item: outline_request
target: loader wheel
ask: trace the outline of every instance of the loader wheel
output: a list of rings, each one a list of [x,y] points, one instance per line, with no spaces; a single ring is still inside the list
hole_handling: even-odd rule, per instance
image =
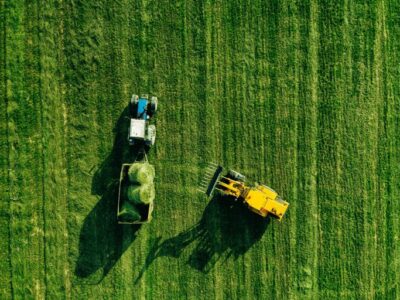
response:
[[[229,170],[228,175],[228,177],[232,179],[237,181],[241,181],[244,182],[245,180],[245,176],[233,170]]]

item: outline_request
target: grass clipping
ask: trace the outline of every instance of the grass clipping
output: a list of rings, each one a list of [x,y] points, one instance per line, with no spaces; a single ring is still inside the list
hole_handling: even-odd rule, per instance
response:
[[[129,168],[128,173],[129,179],[131,183],[142,184],[152,184],[154,180],[155,175],[155,171],[154,166],[149,164],[150,163],[144,162],[146,163],[133,163]]]

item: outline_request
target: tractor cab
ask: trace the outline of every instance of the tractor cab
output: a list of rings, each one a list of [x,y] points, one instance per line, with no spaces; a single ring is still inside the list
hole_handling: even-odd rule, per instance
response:
[[[134,112],[136,116],[137,119],[141,119],[146,120],[150,119],[150,115],[147,113],[147,109],[149,105],[149,102],[147,98],[143,97],[138,99],[136,106],[136,112]]]

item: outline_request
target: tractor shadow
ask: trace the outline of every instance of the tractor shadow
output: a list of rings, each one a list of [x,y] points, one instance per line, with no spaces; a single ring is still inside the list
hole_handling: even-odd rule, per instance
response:
[[[192,267],[204,273],[208,273],[215,265],[219,260],[226,261],[233,258],[235,260],[248,251],[255,243],[261,239],[270,222],[270,218],[265,219],[248,210],[242,203],[234,202],[230,199],[224,196],[214,196],[206,207],[201,219],[197,224],[176,236],[163,241],[161,237],[156,238],[144,265],[137,278],[136,283],[140,280],[146,270],[156,258],[165,256],[179,258],[186,248],[193,244],[194,248],[189,255],[187,263]]]
[[[117,222],[117,206],[119,177],[122,163],[128,163],[133,162],[136,158],[140,159],[142,154],[141,148],[133,148],[128,145],[127,138],[129,122],[127,107],[121,114],[114,129],[115,138],[111,152],[95,172],[92,181],[92,194],[101,196],[99,201],[85,219],[80,233],[79,244],[79,256],[76,265],[75,274],[78,278],[85,279],[83,282],[90,284],[97,284],[106,276],[137,236],[140,225],[119,225]]]

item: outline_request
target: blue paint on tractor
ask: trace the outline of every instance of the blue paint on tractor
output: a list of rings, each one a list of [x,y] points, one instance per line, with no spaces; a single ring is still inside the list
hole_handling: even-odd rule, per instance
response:
[[[138,102],[137,109],[137,118],[147,120],[147,110],[148,100],[145,98],[140,98]]]

